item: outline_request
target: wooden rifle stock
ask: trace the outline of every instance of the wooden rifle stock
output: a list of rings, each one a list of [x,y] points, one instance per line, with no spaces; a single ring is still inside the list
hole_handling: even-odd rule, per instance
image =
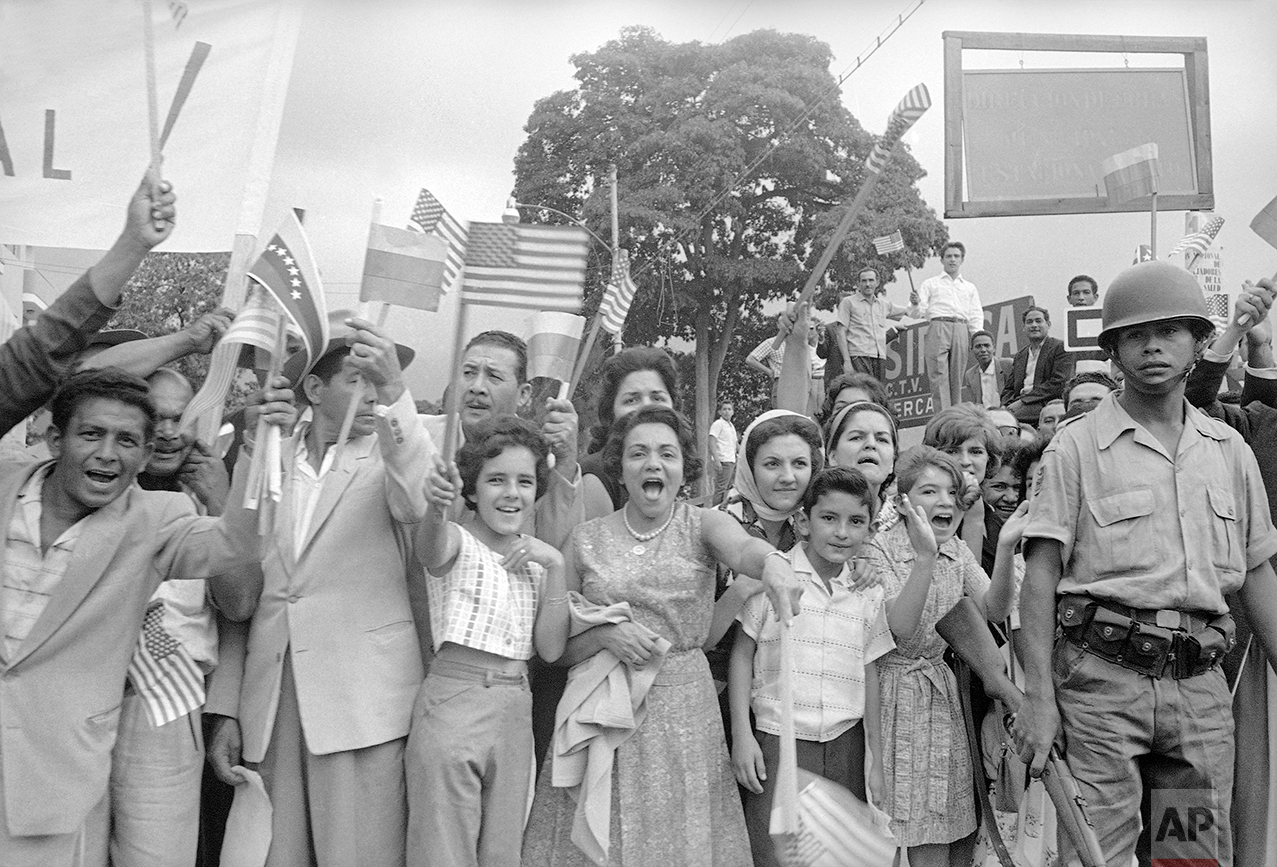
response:
[[[1005,661],[998,649],[984,617],[969,597],[964,597],[936,625],[937,632],[982,681],[987,694],[1002,701],[1013,714],[1019,710],[1024,698],[1023,694],[1008,677],[1005,670]],[[1057,810],[1057,822],[1061,824],[1086,867],[1105,867],[1106,861],[1092,825],[1085,813],[1085,802],[1067,764],[1057,749],[1053,748],[1042,777],[1047,792]]]

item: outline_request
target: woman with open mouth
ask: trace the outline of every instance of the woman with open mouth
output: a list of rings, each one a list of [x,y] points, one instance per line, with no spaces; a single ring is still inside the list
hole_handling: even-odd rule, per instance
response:
[[[580,592],[581,601],[608,606],[628,602],[632,620],[593,627],[571,638],[561,664],[576,666],[574,675],[589,668],[578,664],[606,652],[634,675],[658,667],[633,731],[614,750],[611,772],[607,839],[595,841],[609,865],[695,864],[710,867],[748,867],[752,863],[741,802],[728,755],[715,692],[703,648],[716,642],[750,596],[765,589],[778,611],[796,610],[800,586],[789,565],[767,541],[749,536],[728,514],[678,501],[679,490],[702,472],[690,426],[681,415],[664,406],[648,406],[615,421],[602,457],[623,481],[629,500],[617,512],[577,526],[566,549],[568,590]],[[573,818],[578,805],[567,789],[552,786],[555,764],[564,759],[552,752],[549,767],[541,774],[524,843],[524,866],[593,864],[573,840]],[[715,602],[715,563],[722,563],[739,575],[725,594]]]
[[[883,532],[895,525],[899,517],[893,503],[895,463],[898,450],[898,435],[894,419],[885,406],[873,401],[857,401],[841,408],[832,417],[826,428],[826,452],[829,465],[856,469],[864,475],[879,502],[879,510],[875,519],[878,532]]]
[[[965,595],[973,599],[989,621],[1005,620],[1011,605],[1011,581],[1006,574],[992,584],[967,546],[956,536],[961,516],[960,496],[967,485],[964,470],[954,458],[925,444],[905,451],[896,463],[899,522],[868,547],[870,565],[882,578],[886,591],[888,622],[897,646],[878,662],[884,778],[886,785],[885,807],[898,843],[907,847],[912,867],[947,867],[971,864],[976,830],[971,758],[964,731],[956,678],[942,657],[946,644],[935,630],[935,623]]]

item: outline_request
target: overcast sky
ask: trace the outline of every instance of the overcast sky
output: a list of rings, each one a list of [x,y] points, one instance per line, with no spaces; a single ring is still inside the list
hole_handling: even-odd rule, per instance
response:
[[[286,205],[307,208],[307,226],[334,307],[355,302],[372,199],[382,197],[384,222],[402,224],[421,186],[429,187],[460,219],[497,220],[513,185],[513,158],[536,99],[573,86],[571,54],[595,50],[629,24],[649,25],[669,41],[718,42],[762,27],[811,34],[832,46],[835,76],[846,71],[913,1],[887,0],[698,0],[694,3],[647,0],[613,3],[560,0],[311,0],[303,21],[265,224]],[[905,139],[928,175],[919,185],[926,203],[943,213],[943,30],[1179,36],[1208,38],[1216,212],[1228,219],[1219,237],[1226,288],[1277,270],[1277,254],[1248,229],[1249,220],[1277,191],[1277,116],[1272,102],[1277,86],[1271,39],[1277,31],[1277,4],[1269,0],[1018,0],[928,0],[843,86],[843,102],[868,130],[881,134],[890,110],[913,84],[926,82],[936,103]],[[969,246],[964,274],[979,286],[985,303],[1027,294],[1061,313],[1066,280],[1077,272],[1092,273],[1103,285],[1130,262],[1135,246],[1148,240],[1148,215],[1119,214],[949,220],[950,234]],[[395,315],[395,336],[422,352],[411,382],[421,397],[438,397],[451,334],[450,304],[436,314]],[[1183,213],[1165,213],[1159,221],[1159,252],[1164,253],[1182,235]],[[1027,68],[1061,65],[1060,55],[1023,57]],[[907,294],[902,274],[891,290],[899,301]],[[506,327],[521,331],[521,315],[505,316]],[[1087,65],[1116,64],[1117,58],[1093,58]],[[1002,54],[1002,65],[1018,65],[1018,59]],[[471,331],[494,321],[487,314]],[[940,270],[934,259],[925,272]]]

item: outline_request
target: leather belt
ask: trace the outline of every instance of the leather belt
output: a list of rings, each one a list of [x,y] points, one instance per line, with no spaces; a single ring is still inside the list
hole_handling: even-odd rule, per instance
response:
[[[1204,674],[1219,663],[1235,642],[1235,627],[1230,615],[1207,615],[1191,612],[1137,609],[1081,595],[1065,595],[1058,601],[1057,613],[1065,638],[1088,653],[1132,671],[1157,678],[1169,675],[1176,680]]]
[[[967,319],[960,317],[954,317],[938,316],[936,317],[931,317],[929,321],[952,322],[959,322],[966,323]]]

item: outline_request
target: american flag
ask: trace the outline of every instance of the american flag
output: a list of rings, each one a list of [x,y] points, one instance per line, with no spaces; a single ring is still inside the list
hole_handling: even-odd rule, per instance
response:
[[[152,724],[157,727],[178,719],[205,704],[204,674],[184,646],[166,631],[162,625],[164,602],[154,599],[148,606],[140,636],[128,669],[128,677],[143,701]]]
[[[894,252],[903,251],[905,247],[901,233],[897,230],[889,235],[874,238],[873,242],[878,255],[884,256]]]
[[[588,236],[582,228],[575,226],[538,225],[472,222],[468,233],[461,296],[463,303],[574,313],[580,311],[588,248]]]
[[[1198,258],[1203,255],[1213,242],[1224,222],[1224,217],[1214,216],[1200,230],[1185,236],[1170,252],[1167,258],[1172,258],[1182,252],[1185,256],[1185,268],[1191,268]]]
[[[458,223],[431,192],[423,187],[421,191],[407,226],[408,229],[425,233],[433,233],[442,238],[447,244],[442,287],[445,292],[450,290],[455,285],[465,263],[466,239],[466,229]]]
[[[904,134],[931,105],[929,93],[925,84],[919,84],[911,90],[898,105],[889,118],[887,128],[882,137],[875,145],[866,161],[867,170],[875,174],[880,172],[890,157],[891,152]]]
[[[619,250],[613,265],[612,273],[599,309],[600,323],[601,328],[614,335],[620,335],[637,290],[636,286],[629,274],[628,251]]]
[[[221,423],[222,410],[237,370],[242,347],[247,345],[274,352],[278,329],[280,312],[260,287],[250,284],[245,304],[212,351],[208,373],[199,391],[188,404],[182,415],[180,429],[186,429],[188,425],[196,425],[195,436],[201,442],[212,445]]]
[[[1206,295],[1206,300],[1209,317],[1215,320],[1220,320],[1227,322],[1229,318],[1229,295],[1226,293],[1211,293]]]
[[[303,377],[326,347],[328,339],[328,322],[323,289],[313,255],[297,215],[291,212],[249,271],[248,277],[271,294],[300,333],[307,360],[300,373]]]

